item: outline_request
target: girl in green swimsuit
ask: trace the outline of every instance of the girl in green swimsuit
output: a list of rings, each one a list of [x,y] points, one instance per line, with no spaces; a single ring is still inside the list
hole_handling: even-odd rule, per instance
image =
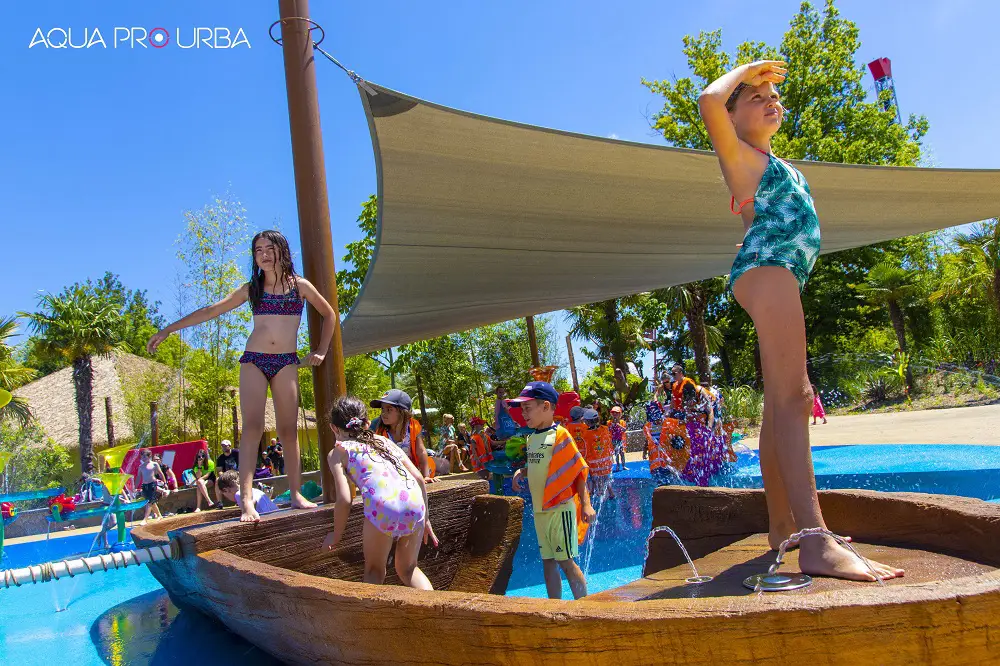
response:
[[[698,105],[732,196],[731,210],[742,217],[746,234],[730,274],[730,287],[736,299],[753,319],[759,340],[764,383],[764,412],[759,448],[770,525],[769,544],[775,549],[795,531],[825,526],[818,500],[809,443],[808,420],[813,398],[807,373],[805,326],[800,296],[820,249],[820,235],[818,219],[808,186],[800,171],[771,154],[770,139],[779,130],[784,113],[775,85],[784,81],[786,70],[782,61],[761,61],[737,67],[710,84],[701,94]],[[819,534],[802,538],[798,563],[803,573],[874,582],[870,568],[830,537]],[[902,576],[904,571],[875,562],[869,562],[881,578]]]

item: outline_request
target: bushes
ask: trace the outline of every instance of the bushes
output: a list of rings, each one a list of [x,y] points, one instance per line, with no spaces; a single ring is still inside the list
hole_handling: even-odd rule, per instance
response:
[[[0,426],[0,451],[13,453],[7,467],[7,473],[4,479],[3,492],[17,492],[47,488],[63,485],[69,485],[73,479],[68,478],[73,469],[73,459],[69,450],[56,444],[54,440],[46,436],[42,428],[36,422],[24,427],[16,427],[9,422],[2,422]],[[45,505],[44,499],[30,503],[25,503],[20,507],[27,509]]]
[[[737,421],[742,425],[758,426],[761,422],[763,411],[763,392],[748,386],[741,386],[731,389],[725,388],[721,389],[724,402],[724,411],[723,418]]]

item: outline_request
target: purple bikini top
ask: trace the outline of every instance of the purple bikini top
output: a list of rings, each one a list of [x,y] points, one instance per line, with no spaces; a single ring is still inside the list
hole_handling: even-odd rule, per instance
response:
[[[290,291],[284,294],[271,294],[262,290],[260,304],[256,307],[252,307],[252,311],[253,315],[287,315],[300,316],[303,310],[304,302],[302,298],[298,293],[296,288],[293,287]]]

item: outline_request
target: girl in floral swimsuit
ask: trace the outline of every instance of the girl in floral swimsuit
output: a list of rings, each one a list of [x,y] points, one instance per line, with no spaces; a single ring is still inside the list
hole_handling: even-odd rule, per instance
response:
[[[240,494],[242,501],[242,522],[256,522],[260,518],[253,504],[252,481],[261,438],[264,430],[264,410],[269,385],[273,400],[279,437],[288,454],[286,460],[293,508],[311,508],[316,506],[301,495],[300,460],[297,441],[298,379],[299,358],[296,353],[296,340],[305,298],[324,319],[319,345],[301,361],[302,365],[316,366],[323,362],[331,341],[336,323],[333,308],[309,281],[296,275],[287,240],[278,231],[263,231],[254,236],[251,246],[252,259],[250,280],[221,301],[195,311],[162,329],[150,339],[147,348],[151,355],[170,333],[211,320],[249,301],[253,314],[254,327],[240,361],[240,402],[243,424],[239,450]]]
[[[745,235],[730,276],[730,287],[736,299],[752,318],[759,338],[765,392],[760,454],[770,525],[769,543],[774,549],[791,534],[804,528],[825,527],[817,496],[809,443],[808,416],[813,398],[807,373],[805,327],[800,295],[820,250],[819,224],[809,187],[800,171],[771,154],[771,138],[778,132],[785,112],[775,85],[784,82],[786,71],[784,62],[761,61],[737,67],[710,84],[699,96],[700,111],[731,194],[731,210],[742,217]],[[876,580],[864,563],[826,535],[810,535],[800,543],[799,566],[804,573],[867,581]],[[904,571],[871,561],[880,578],[901,576]]]
[[[355,483],[363,500],[365,522],[362,528],[363,549],[365,560],[364,583],[384,584],[388,557],[394,541],[398,540],[395,551],[395,570],[403,584],[419,589],[432,590],[432,585],[416,564],[421,544],[431,540],[436,547],[437,541],[427,515],[426,487],[421,473],[393,442],[368,430],[367,407],[354,396],[343,396],[334,400],[330,415],[330,423],[338,443],[328,456],[337,498],[334,515],[334,530],[324,539],[323,548],[331,551],[339,543],[346,528],[352,503],[348,477]]]

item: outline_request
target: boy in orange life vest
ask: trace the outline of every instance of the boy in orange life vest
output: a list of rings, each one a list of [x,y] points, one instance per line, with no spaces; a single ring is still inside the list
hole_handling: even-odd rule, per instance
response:
[[[489,441],[489,435],[484,431],[485,421],[481,418],[474,416],[469,420],[473,430],[471,438],[472,443],[469,450],[470,459],[473,469],[476,472],[483,478],[488,478],[489,474],[484,465],[492,459],[492,453]]]
[[[607,492],[608,499],[615,499],[614,489],[609,482],[609,477],[612,471],[612,441],[609,427],[600,423],[600,416],[597,410],[587,409],[582,417],[588,428],[582,433],[588,466],[588,481],[590,492],[601,500]]]
[[[512,402],[520,403],[526,424],[535,431],[527,436],[526,466],[515,473],[512,483],[515,491],[520,490],[521,480],[526,476],[531,494],[536,532],[538,538],[548,596],[553,599],[561,599],[562,584],[559,573],[560,567],[567,579],[575,599],[585,597],[587,593],[585,576],[573,558],[577,557],[579,544],[586,532],[586,527],[596,515],[591,505],[587,485],[587,465],[567,429],[553,423],[558,394],[550,384],[543,382],[530,382]],[[582,521],[582,530],[577,524]]]

